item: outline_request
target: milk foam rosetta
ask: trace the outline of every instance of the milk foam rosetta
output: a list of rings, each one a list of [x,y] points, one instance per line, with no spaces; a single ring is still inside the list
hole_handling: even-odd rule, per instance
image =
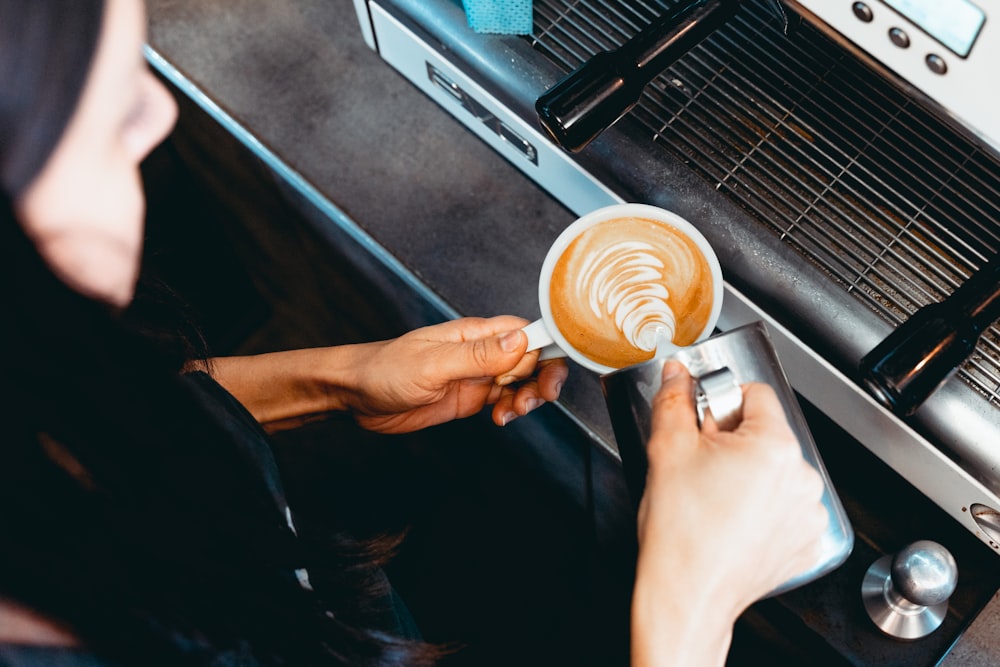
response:
[[[708,262],[696,244],[683,233],[666,223],[631,217],[605,221],[587,229],[571,242],[555,265],[550,284],[550,304],[554,323],[569,343],[587,357],[606,366],[620,368],[649,359],[655,351],[658,336],[664,335],[676,345],[683,346],[695,342],[707,323],[712,310],[713,280]]]

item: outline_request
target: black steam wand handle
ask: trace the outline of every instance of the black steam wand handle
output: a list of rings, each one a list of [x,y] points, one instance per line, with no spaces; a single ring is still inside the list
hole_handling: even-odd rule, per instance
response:
[[[692,0],[655,21],[618,49],[596,54],[538,98],[535,108],[541,124],[559,145],[570,151],[580,150],[629,111],[639,100],[645,86],[668,66],[727,21],[739,8],[739,0]]]
[[[896,413],[903,416],[910,415],[973,354],[982,332],[1000,317],[1000,253],[943,301],[922,307],[862,359],[859,366],[862,380],[877,399]]]

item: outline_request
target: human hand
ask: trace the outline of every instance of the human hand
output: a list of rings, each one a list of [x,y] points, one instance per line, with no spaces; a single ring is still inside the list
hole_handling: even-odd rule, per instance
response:
[[[649,468],[638,517],[639,554],[632,611],[633,665],[723,665],[731,638],[732,624],[750,604],[815,564],[829,517],[821,501],[823,485],[820,475],[805,460],[773,389],[763,384],[744,385],[743,421],[733,432],[721,432],[710,419],[699,429],[694,407],[691,377],[680,363],[669,361],[664,367],[663,386],[654,399],[652,432],[647,449]]]
[[[564,360],[538,361],[538,351],[526,353],[527,339],[521,329],[529,322],[511,315],[489,318],[465,318],[415,330],[395,339],[361,346],[361,365],[353,382],[349,405],[358,423],[366,429],[388,433],[408,432],[474,414],[493,403],[492,418],[499,425],[504,425],[549,401],[556,400],[569,371]]]

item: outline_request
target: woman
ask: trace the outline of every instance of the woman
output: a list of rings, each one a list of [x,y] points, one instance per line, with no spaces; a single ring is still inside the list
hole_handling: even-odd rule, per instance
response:
[[[5,307],[2,372],[4,434],[0,462],[0,663],[137,664],[271,664],[416,665],[433,663],[441,651],[422,642],[377,567],[387,548],[342,538],[320,545],[298,537],[267,442],[265,430],[286,428],[336,412],[349,412],[364,428],[397,434],[472,414],[489,404],[499,426],[558,396],[567,368],[526,353],[521,318],[462,319],[376,343],[196,362],[184,374],[121,317],[136,292],[144,206],[137,169],[143,157],[170,131],[176,114],[170,96],[143,67],[144,12],[141,0],[0,0],[0,268]],[[639,516],[640,554],[633,619],[635,664],[717,664],[725,654],[732,623],[744,607],[808,564],[824,522],[819,477],[802,460],[772,391],[747,386],[744,423],[732,434],[696,426],[688,374],[668,364],[651,442],[649,483]],[[749,578],[725,554],[733,541],[744,545],[740,560],[755,564]]]

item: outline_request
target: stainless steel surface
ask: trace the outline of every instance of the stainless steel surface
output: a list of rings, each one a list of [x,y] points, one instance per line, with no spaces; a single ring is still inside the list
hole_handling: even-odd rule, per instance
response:
[[[662,357],[605,375],[601,379],[630,489],[636,502],[641,495],[646,466],[645,445],[649,438],[652,419],[651,402],[661,385],[660,379],[665,359],[672,358],[681,361],[696,379],[708,376],[710,385],[714,386],[712,380],[726,377],[716,374],[721,369],[728,369],[730,378],[739,384],[758,382],[768,384],[776,391],[790,425],[802,449],[803,457],[822,475],[825,486],[823,501],[829,516],[829,526],[822,539],[820,554],[814,567],[780,586],[773,594],[779,594],[805,584],[833,571],[845,561],[853,548],[854,532],[826,470],[794,393],[789,385],[763,323],[753,323],[715,336],[681,350],[669,357]]]
[[[929,540],[922,540],[906,546],[893,556],[887,555],[880,558],[869,568],[862,583],[862,598],[867,612],[874,623],[883,631],[892,636],[909,640],[924,637],[939,628],[948,610],[948,600],[957,587],[958,567],[953,555],[942,545]]]

